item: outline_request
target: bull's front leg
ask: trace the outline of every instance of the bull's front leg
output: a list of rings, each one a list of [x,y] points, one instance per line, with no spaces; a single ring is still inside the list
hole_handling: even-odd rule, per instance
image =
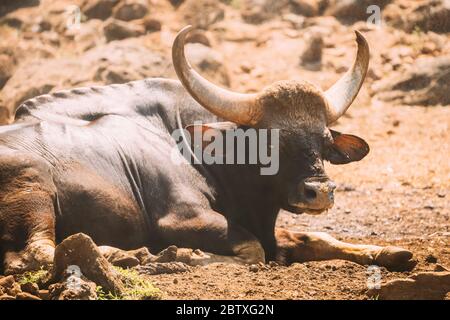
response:
[[[175,251],[176,260],[180,261],[193,265],[204,265],[217,262],[241,264],[252,264],[265,261],[264,249],[258,240],[249,232],[240,226],[230,223],[220,214],[211,210],[206,210],[200,213],[189,214],[189,217],[182,214],[170,214],[160,219],[158,223],[159,233],[167,245],[172,245],[176,246]]]
[[[366,245],[346,243],[338,240],[326,233],[320,232],[293,232],[280,228],[276,228],[277,250],[277,258],[278,262],[285,264],[296,262],[317,261],[338,259],[351,261],[363,265],[376,265],[383,266],[391,270],[411,270],[417,262],[411,259],[413,255],[410,251],[398,247],[390,246],[383,247],[374,245]]]

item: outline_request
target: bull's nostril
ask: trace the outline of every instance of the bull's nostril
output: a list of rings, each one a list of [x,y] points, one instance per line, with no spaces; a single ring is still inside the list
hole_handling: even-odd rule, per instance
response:
[[[317,195],[316,191],[315,191],[311,189],[306,189],[305,192],[305,196],[307,200],[314,200],[317,196]]]

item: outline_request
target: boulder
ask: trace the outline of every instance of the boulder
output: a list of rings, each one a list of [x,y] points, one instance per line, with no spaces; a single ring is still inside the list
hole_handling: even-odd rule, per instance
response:
[[[58,245],[55,250],[54,264],[52,277],[53,281],[58,281],[65,279],[61,288],[66,288],[67,279],[75,279],[73,280],[81,279],[81,275],[94,282],[106,291],[120,293],[124,290],[124,286],[120,279],[120,275],[116,272],[112,266],[101,254],[98,248],[90,237],[82,233],[78,233],[67,238]],[[78,270],[82,274],[72,275],[65,270]],[[88,282],[84,287],[83,292],[90,292],[87,288],[93,286]]]
[[[359,20],[366,20],[373,13],[367,13],[367,8],[372,5],[376,5],[382,9],[393,0],[330,0],[327,7],[325,11],[325,15],[329,15],[334,16],[340,20],[344,20],[349,22],[353,22]]]
[[[423,272],[404,279],[395,279],[382,284],[380,289],[372,289],[368,291],[367,295],[377,297],[382,300],[440,300],[444,299],[447,293],[450,292],[450,272]]]
[[[120,40],[140,36],[145,34],[145,30],[143,26],[139,25],[134,25],[121,21],[116,20],[112,19],[107,21],[103,28],[105,37],[107,41]]]
[[[306,46],[300,58],[301,65],[306,66],[313,64],[316,65],[320,65],[322,60],[322,54],[324,43],[322,36],[318,33],[314,33],[309,36],[306,43]]]
[[[186,55],[188,59],[195,68],[205,77],[211,81],[217,84],[221,84],[225,86],[230,86],[230,80],[228,72],[223,56],[218,52],[202,44],[198,43],[189,43],[185,45],[186,51]]]
[[[181,5],[178,10],[186,23],[192,25],[197,28],[204,29],[208,29],[209,26],[224,19],[225,13],[223,6],[218,0],[185,0]]]
[[[35,296],[39,296],[39,288],[37,284],[36,283],[28,282],[27,282],[20,285],[22,291],[30,294]]]
[[[160,31],[162,27],[162,25],[161,21],[155,18],[150,17],[146,17],[142,22],[142,24],[147,32],[151,32]]]
[[[5,295],[14,297],[18,294],[22,292],[21,288],[19,283],[16,282],[14,276],[10,275],[11,276],[7,276],[0,279],[0,288],[4,296]]]
[[[315,0],[290,0],[291,7],[293,12],[300,15],[304,16],[309,17],[317,16],[319,14],[320,6],[320,2]]]
[[[450,2],[446,0],[436,0],[418,1],[413,3],[404,0],[402,1],[397,1],[385,8],[384,15],[385,20],[391,25],[397,28],[400,28],[408,32],[412,32],[416,30],[421,31],[432,31],[440,33],[446,33],[450,32]]]
[[[128,0],[121,3],[114,9],[114,15],[113,13],[114,18],[125,21],[129,21],[143,18],[148,12],[147,6],[144,1],[140,1],[134,0],[132,1]]]
[[[0,53],[0,90],[4,86],[13,73],[15,62],[14,58],[11,55],[5,54]]]
[[[3,101],[0,101],[0,120],[4,123],[20,104],[27,99],[52,91],[94,84],[102,84],[121,83],[151,77],[174,77],[175,73],[171,66],[169,55],[163,55],[136,43],[133,39],[114,42],[89,50],[77,57],[33,60],[19,66],[2,91]]]
[[[394,72],[388,77],[379,81],[375,82],[371,88],[372,94],[381,100],[391,102],[396,104],[417,105],[431,106],[432,105],[450,105],[450,56],[442,56],[440,57],[432,57],[419,59],[412,65]]]
[[[84,15],[89,19],[96,19],[105,20],[111,16],[113,11],[114,6],[118,4],[120,0],[88,0],[90,1],[85,1],[81,8]]]
[[[243,0],[241,3],[241,16],[245,22],[255,24],[259,24],[274,17],[279,14],[283,8],[287,7],[289,0]]]

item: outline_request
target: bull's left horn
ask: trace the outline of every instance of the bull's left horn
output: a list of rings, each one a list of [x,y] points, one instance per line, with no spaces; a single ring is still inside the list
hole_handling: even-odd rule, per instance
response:
[[[260,109],[256,101],[256,94],[244,94],[232,92],[219,87],[210,82],[202,77],[194,70],[186,59],[184,49],[185,39],[188,33],[192,30],[192,26],[187,26],[179,32],[174,41],[172,49],[172,54],[173,64],[178,77],[185,88],[196,101],[209,111],[222,118],[243,125],[253,125],[257,123],[261,116]]]
[[[369,51],[369,47],[367,42],[360,32],[356,31],[355,30],[358,49],[356,57],[352,67],[348,70],[344,76],[325,92],[328,104],[327,115],[327,122],[330,124],[335,121],[344,114],[358,94],[366,75],[368,68],[370,54]]]

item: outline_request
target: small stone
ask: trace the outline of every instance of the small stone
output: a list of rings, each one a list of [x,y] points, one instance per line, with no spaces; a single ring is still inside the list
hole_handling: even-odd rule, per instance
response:
[[[38,296],[43,300],[48,300],[50,299],[50,295],[49,290],[39,290],[39,292]]]
[[[301,64],[304,65],[310,64],[312,63],[316,63],[320,64],[322,59],[323,41],[322,37],[320,34],[314,33],[309,38],[304,51],[301,56]]]
[[[28,282],[20,285],[22,291],[25,292],[29,293],[35,296],[39,296],[39,288],[37,284],[35,283]]]
[[[349,209],[345,209],[344,212],[346,214],[350,214],[351,212],[351,210]]]
[[[250,266],[249,269],[250,272],[257,272],[259,271],[259,267],[258,266],[253,264],[253,265]]]
[[[425,260],[427,263],[431,263],[433,264],[437,263],[438,259],[437,257],[432,254],[429,254],[425,259]]]
[[[178,280],[176,277],[173,281],[174,284],[178,284]]]
[[[22,293],[18,293],[16,297],[17,300],[43,300],[39,297],[34,295],[27,292],[20,292]]]
[[[434,271],[439,272],[446,272],[450,271],[449,269],[444,266],[440,264],[436,264],[434,268]]]
[[[437,193],[437,196],[440,198],[444,198],[446,195],[446,193],[442,191],[441,191]]]

